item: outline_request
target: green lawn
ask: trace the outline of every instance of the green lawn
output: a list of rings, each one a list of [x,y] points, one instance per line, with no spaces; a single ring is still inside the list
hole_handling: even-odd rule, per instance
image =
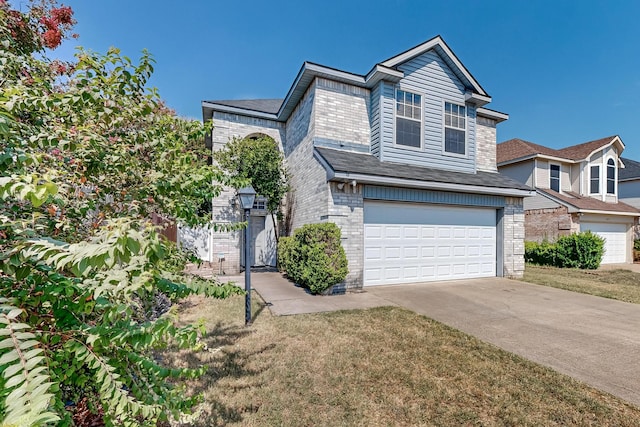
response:
[[[165,360],[182,365],[209,365],[209,372],[203,378],[190,384],[190,390],[204,392],[204,399],[196,425],[290,425],[294,426],[391,425],[506,425],[593,425],[640,426],[640,409],[551,370],[527,361],[425,317],[400,308],[382,308],[309,315],[275,317],[262,305],[257,294],[254,298],[256,315],[254,325],[245,329],[242,296],[220,301],[191,297],[180,309],[182,320],[192,322],[203,319],[208,332],[204,339],[208,349],[200,354],[184,353],[167,354]]]
[[[545,267],[527,264],[523,280],[532,283],[548,286],[609,298],[634,303],[640,303],[640,274],[627,270],[590,270],[564,269],[553,267]]]

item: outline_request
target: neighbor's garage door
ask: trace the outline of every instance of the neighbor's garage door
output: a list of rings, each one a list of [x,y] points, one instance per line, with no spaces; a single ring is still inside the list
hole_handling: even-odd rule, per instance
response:
[[[379,285],[483,277],[491,277],[496,275],[496,211],[492,209],[401,203],[371,202],[364,203],[364,285]]]
[[[627,238],[626,234],[628,225],[624,224],[598,223],[585,223],[581,223],[581,231],[589,230],[605,239],[605,252],[603,257],[602,264],[621,263],[625,263],[627,258]]]

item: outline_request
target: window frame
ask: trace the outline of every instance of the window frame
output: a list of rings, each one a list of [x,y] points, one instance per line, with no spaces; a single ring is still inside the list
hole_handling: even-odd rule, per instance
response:
[[[450,100],[442,100],[442,153],[443,155],[461,158],[469,158],[468,129],[468,124],[469,120],[468,113],[468,106],[465,104]],[[464,132],[464,153],[451,152],[446,150],[446,129],[448,128]],[[446,124],[446,116],[447,112],[446,108],[447,104],[455,105],[455,106],[464,108],[463,119],[464,117],[464,129]]]
[[[606,179],[605,177],[606,186],[605,190],[607,195],[617,195],[616,189],[617,185],[616,175],[617,177],[617,168],[615,160],[611,157],[609,157],[606,163]],[[613,189],[610,193],[609,189],[609,185],[611,182],[613,186]],[[612,168],[613,172],[613,176],[611,177],[609,176],[610,168]]]
[[[393,142],[394,146],[399,148],[417,151],[423,151],[424,143],[424,94],[404,89],[396,85],[394,92],[393,125],[394,123],[394,138]],[[420,126],[420,130],[419,134],[420,138],[420,145],[416,146],[406,145],[398,143],[398,118],[406,119],[411,121],[418,122]],[[403,115],[398,115],[398,92],[408,93],[412,95],[420,97],[420,121]]]
[[[601,194],[601,168],[599,164],[591,164],[589,168],[589,194]],[[597,192],[591,191],[593,190],[592,186],[594,182],[593,171],[595,167],[598,171],[597,184],[598,182],[598,190]]]
[[[561,192],[561,165],[556,163],[549,163],[549,189],[550,189],[559,193]],[[558,183],[558,190],[555,190],[552,185],[553,178],[552,175],[552,168],[557,166],[558,170],[558,175],[557,179]]]

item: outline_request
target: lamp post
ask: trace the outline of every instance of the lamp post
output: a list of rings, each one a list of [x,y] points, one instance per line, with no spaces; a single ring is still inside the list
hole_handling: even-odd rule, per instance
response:
[[[250,211],[253,206],[256,194],[254,188],[250,185],[239,190],[238,189],[238,194],[247,224],[245,231],[244,247],[245,279],[245,290],[246,294],[245,299],[245,325],[247,326],[252,323],[251,314],[251,298],[250,257]]]

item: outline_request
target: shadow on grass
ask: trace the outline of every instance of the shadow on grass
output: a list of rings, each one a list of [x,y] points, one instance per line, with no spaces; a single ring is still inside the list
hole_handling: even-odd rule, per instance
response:
[[[226,403],[222,400],[235,400],[235,394],[246,395],[245,390],[264,386],[258,377],[267,369],[255,361],[257,357],[270,351],[275,348],[275,344],[262,345],[252,349],[243,348],[237,344],[253,333],[251,328],[243,326],[226,324],[220,321],[212,327],[208,327],[208,332],[201,338],[206,346],[205,350],[198,352],[181,352],[172,356],[180,360],[181,364],[190,368],[197,368],[205,365],[207,369],[203,376],[196,380],[189,382],[189,392],[193,394],[203,394],[204,400],[199,407],[203,409],[203,415],[191,425],[199,426],[226,425],[227,423],[242,422],[243,416],[257,411],[259,406],[249,402]],[[217,398],[212,391],[217,383],[223,381],[225,385],[226,394],[224,399]],[[253,318],[257,317],[266,306],[262,303]]]

